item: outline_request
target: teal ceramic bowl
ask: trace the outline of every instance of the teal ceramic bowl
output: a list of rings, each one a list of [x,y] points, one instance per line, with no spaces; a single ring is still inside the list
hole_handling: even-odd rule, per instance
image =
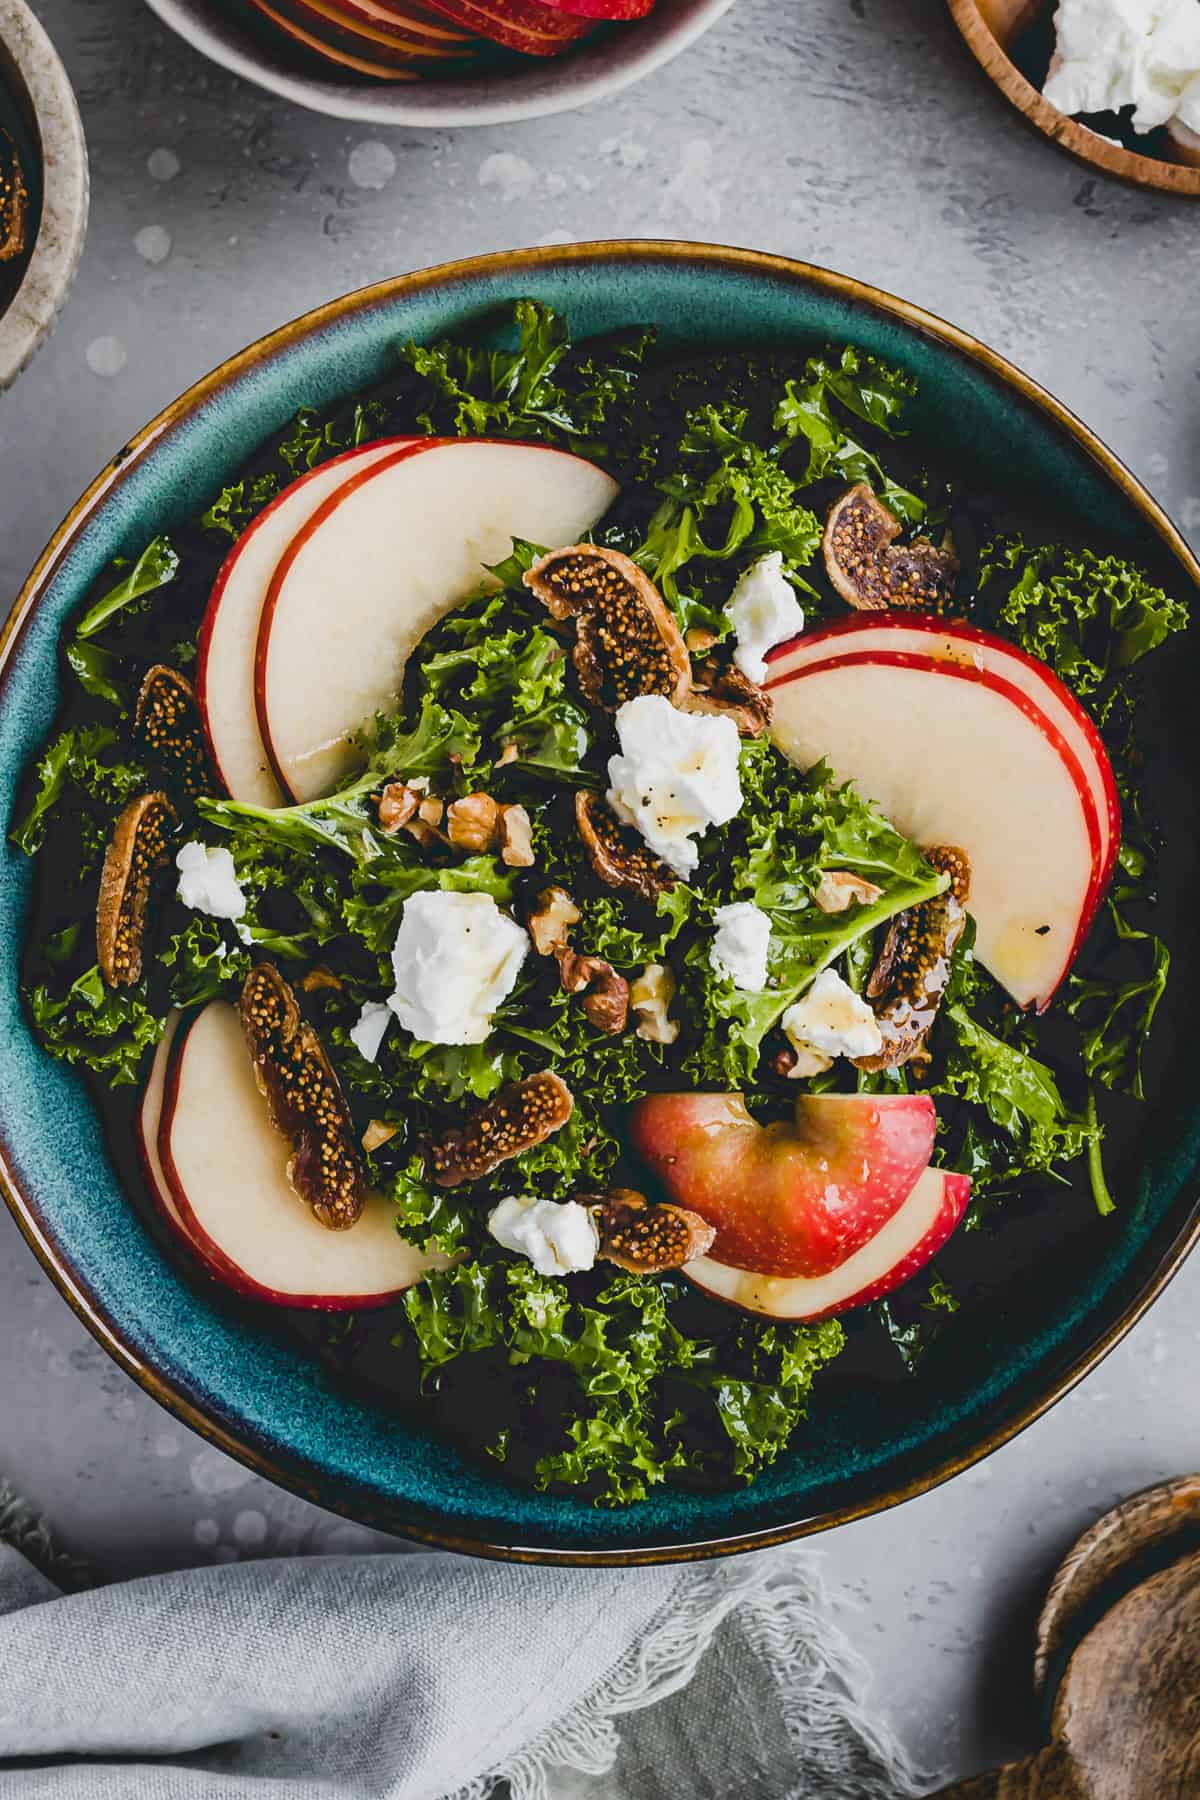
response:
[[[1195,650],[1174,654],[1155,716],[1170,720],[1170,765],[1182,771],[1162,888],[1177,971],[1145,1105],[1127,1145],[1115,1147],[1122,1208],[1106,1222],[1078,1195],[1032,1220],[1018,1214],[995,1236],[990,1275],[940,1354],[912,1381],[841,1380],[820,1388],[794,1450],[748,1489],[732,1493],[667,1492],[618,1514],[515,1488],[432,1434],[405,1429],[385,1412],[337,1391],[274,1322],[192,1282],[162,1255],[120,1186],[85,1089],[34,1046],[17,1000],[18,962],[28,900],[28,869],[7,850],[0,871],[0,1033],[6,1048],[0,1099],[0,1170],[9,1203],[33,1249],[97,1338],[149,1392],[196,1430],[276,1482],[367,1523],[461,1550],[545,1561],[659,1560],[742,1549],[818,1530],[895,1503],[950,1477],[1028,1424],[1096,1364],[1154,1299],[1199,1234],[1200,1107],[1187,1075],[1200,926],[1172,897],[1196,892],[1196,852],[1186,776],[1196,765]],[[1041,388],[962,332],[878,291],[819,269],[747,252],[681,244],[614,243],[483,258],[384,283],[336,302],[286,327],[216,370],[119,452],[56,534],[16,605],[0,648],[0,788],[6,825],[21,772],[48,732],[59,700],[59,632],[103,566],[189,514],[303,403],[324,406],[384,375],[396,340],[479,326],[498,303],[529,292],[565,309],[581,335],[650,319],[678,349],[850,341],[908,367],[921,381],[916,431],[969,470],[978,485],[1026,496],[1149,564],[1177,594],[1195,599],[1200,567],[1164,514],[1104,446]]]

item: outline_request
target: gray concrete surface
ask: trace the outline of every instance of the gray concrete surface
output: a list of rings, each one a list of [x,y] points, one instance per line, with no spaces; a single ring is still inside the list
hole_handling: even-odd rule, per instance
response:
[[[703,43],[650,85],[579,113],[492,132],[381,132],[304,114],[207,67],[133,0],[34,0],[78,84],[93,154],[94,216],[81,276],[56,336],[0,408],[0,594],[11,596],[55,523],[114,447],[193,379],[261,332],[339,291],[444,257],[519,244],[633,233],[736,241],[829,263],[902,293],[965,325],[1019,361],[1100,430],[1200,542],[1200,211],[1093,179],[1026,131],[976,76],[936,0],[742,0]],[[917,1753],[962,1773],[1029,1743],[1028,1624],[1045,1578],[1076,1531],[1121,1494],[1200,1462],[1200,1265],[1193,1264],[1122,1347],[1066,1403],[992,1460],[933,1495],[824,1540],[827,1573],[854,1604],[846,1623],[874,1664],[878,1700]],[[0,1219],[0,1469],[56,1521],[65,1542],[109,1575],[263,1553],[282,1546],[341,1547],[383,1542],[275,1492],[200,1443],[141,1394],[88,1338],[34,1264],[6,1215]]]

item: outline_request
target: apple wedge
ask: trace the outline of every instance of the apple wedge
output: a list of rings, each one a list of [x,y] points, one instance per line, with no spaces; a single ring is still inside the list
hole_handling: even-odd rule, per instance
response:
[[[904,1203],[870,1240],[834,1270],[814,1278],[775,1276],[740,1268],[707,1255],[684,1266],[683,1274],[710,1297],[754,1314],[786,1321],[813,1321],[869,1304],[887,1295],[917,1274],[943,1246],[962,1218],[970,1196],[971,1178],[930,1167],[921,1174]]]
[[[502,560],[516,536],[549,548],[575,542],[599,520],[618,493],[610,475],[578,456],[541,446],[479,439],[428,439],[352,474],[301,526],[274,573],[261,615],[256,656],[257,722],[279,787],[294,800],[305,801],[330,791],[355,760],[354,734],[397,704],[406,658],[436,620],[490,580],[485,566]]]
[[[426,0],[427,5],[453,22],[508,49],[535,56],[553,56],[563,51],[595,27],[596,21],[553,11],[536,0]]]
[[[551,10],[594,21],[618,22],[631,21],[645,17],[653,10],[658,0],[541,0],[542,4]]]
[[[1094,790],[1070,741],[1020,685],[992,668],[920,653],[890,649],[841,653],[783,675],[771,683],[774,741],[797,766],[807,768],[824,758],[917,844],[957,844],[967,853],[972,871],[969,909],[976,922],[976,955],[1018,1004],[1044,1010],[1077,954],[1103,895],[1113,852],[1105,847]]]
[[[217,576],[202,622],[197,651],[196,694],[213,766],[231,799],[272,808],[281,804],[283,796],[273,774],[258,724],[254,688],[254,660],[261,614],[275,569],[299,530],[333,492],[353,474],[421,441],[409,438],[391,438],[352,449],[298,478],[262,511],[234,545]]]
[[[159,1166],[185,1235],[209,1272],[239,1294],[268,1304],[324,1311],[363,1310],[388,1304],[445,1260],[421,1252],[396,1234],[391,1206],[382,1196],[371,1195],[357,1224],[345,1231],[326,1230],[298,1198],[288,1182],[289,1145],[270,1123],[264,1098],[258,1088],[236,1010],[223,1002],[211,1002],[176,1033],[166,1074],[157,1141]]]
[[[271,0],[274,7],[293,24],[328,48],[366,57],[391,67],[410,68],[420,74],[442,75],[446,63],[460,64],[472,54],[470,40],[456,41],[449,37],[443,41],[414,34],[401,35],[347,14],[337,0]]]
[[[441,44],[459,54],[467,53],[475,44],[470,34],[454,28],[431,12],[425,12],[412,0],[335,0],[328,1],[343,16],[353,21],[379,29],[402,41],[411,39]]]
[[[147,1189],[158,1212],[189,1249],[194,1249],[162,1167],[158,1149],[158,1137],[167,1077],[174,1040],[182,1015],[174,1008],[168,1015],[135,1116],[135,1140]]]
[[[761,1125],[750,1116],[741,1093],[653,1094],[633,1104],[627,1120],[631,1143],[673,1202],[697,1214],[716,1229],[715,1259],[766,1274],[811,1277],[827,1275],[867,1243],[904,1203],[932,1154],[936,1124],[935,1105],[927,1095],[804,1094],[797,1099],[795,1121]]]
[[[1097,877],[1101,890],[1107,886],[1119,848],[1121,825],[1119,799],[1109,758],[1094,721],[1049,667],[1008,641],[976,627],[906,613],[870,614],[834,621],[768,653],[768,686],[796,675],[802,669],[846,653],[909,652],[988,673],[1017,687],[1060,733],[1075,756],[1092,794],[1100,830]]]

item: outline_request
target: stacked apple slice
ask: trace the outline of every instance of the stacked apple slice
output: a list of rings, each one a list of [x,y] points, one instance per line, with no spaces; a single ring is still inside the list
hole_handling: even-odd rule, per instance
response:
[[[258,16],[284,35],[301,53],[362,75],[389,81],[455,77],[475,70],[495,48],[538,58],[554,57],[570,49],[603,23],[636,21],[650,14],[657,0],[245,0]]]
[[[823,758],[881,808],[887,819],[918,844],[951,843],[964,848],[971,862],[970,911],[976,922],[976,954],[1018,1004],[1044,1010],[1080,948],[1110,881],[1120,841],[1120,813],[1112,768],[1094,723],[1050,669],[1003,639],[969,626],[906,614],[861,614],[802,636],[771,654],[767,685],[774,699],[774,739],[791,759],[805,769]]]
[[[324,1311],[358,1310],[383,1306],[446,1260],[422,1253],[395,1232],[392,1205],[380,1195],[369,1196],[361,1217],[350,1230],[334,1232],[319,1224],[288,1183],[289,1144],[271,1124],[234,1007],[214,1001],[186,1021],[173,1014],[157,1052],[137,1117],[139,1148],[149,1192],[170,1230],[210,1275],[242,1295],[269,1304]]]
[[[214,586],[201,629],[196,690],[214,767],[233,799],[266,806],[313,798],[333,786],[355,757],[354,738],[376,711],[395,709],[407,656],[433,623],[487,580],[486,566],[504,558],[516,536],[550,548],[579,540],[607,510],[618,492],[611,477],[591,462],[544,446],[493,441],[395,438],[363,446],[317,468],[287,487],[236,543]]]
[[[970,1178],[929,1166],[937,1123],[933,1101],[923,1095],[803,1095],[797,1100],[795,1122],[760,1126],[749,1114],[741,1094],[668,1094],[647,1097],[633,1107],[630,1122],[631,1142],[672,1200],[703,1217],[718,1233],[711,1254],[687,1264],[683,1273],[710,1296],[748,1311],[783,1320],[814,1320],[867,1304],[906,1282],[937,1253],[960,1221],[970,1195]]]

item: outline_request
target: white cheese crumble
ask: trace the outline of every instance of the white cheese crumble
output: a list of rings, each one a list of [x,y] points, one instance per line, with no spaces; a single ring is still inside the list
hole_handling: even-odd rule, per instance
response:
[[[183,845],[176,856],[176,867],[179,873],[178,897],[185,906],[217,918],[233,921],[241,918],[246,909],[246,897],[236,878],[234,859],[230,851],[223,847],[211,848],[196,839]]]
[[[716,928],[710,950],[710,960],[716,972],[729,978],[739,990],[759,993],[767,986],[768,952],[772,923],[768,915],[752,902],[736,902],[717,908],[713,916]]]
[[[1060,0],[1055,17],[1056,52],[1044,90],[1045,97],[1062,112],[1091,114],[1133,107],[1133,126],[1146,133],[1176,119],[1192,130],[1200,130],[1200,7],[1195,0]]]
[[[406,900],[392,955],[395,990],[387,1002],[405,1029],[424,1042],[457,1045],[484,1043],[490,1032],[492,1014],[512,991],[529,947],[528,933],[498,907],[490,894],[418,891]]]
[[[540,1274],[550,1276],[587,1271],[593,1267],[599,1245],[598,1231],[591,1214],[576,1200],[560,1203],[542,1199],[511,1197],[503,1200],[492,1210],[488,1222],[489,1232],[502,1247],[527,1258]]]
[[[350,1040],[367,1062],[375,1062],[394,1013],[386,1002],[367,1002],[362,1007],[358,1020],[348,1033]]]
[[[767,679],[766,652],[800,634],[804,625],[804,614],[793,588],[783,573],[783,555],[777,551],[765,555],[743,572],[725,609],[735,629],[737,644],[734,654],[735,665],[752,681],[760,685]]]
[[[870,1056],[882,1049],[882,1038],[876,1018],[870,1006],[832,969],[825,969],[816,978],[804,996],[784,1013],[781,1022],[783,1030],[799,1054],[811,1052],[822,1058]]]
[[[610,758],[608,801],[621,820],[637,828],[652,851],[682,877],[694,872],[700,856],[693,837],[734,818],[742,805],[742,794],[738,771],[740,744],[736,723],[729,717],[681,712],[662,695],[641,695],[623,704],[615,716],[621,754]]]

